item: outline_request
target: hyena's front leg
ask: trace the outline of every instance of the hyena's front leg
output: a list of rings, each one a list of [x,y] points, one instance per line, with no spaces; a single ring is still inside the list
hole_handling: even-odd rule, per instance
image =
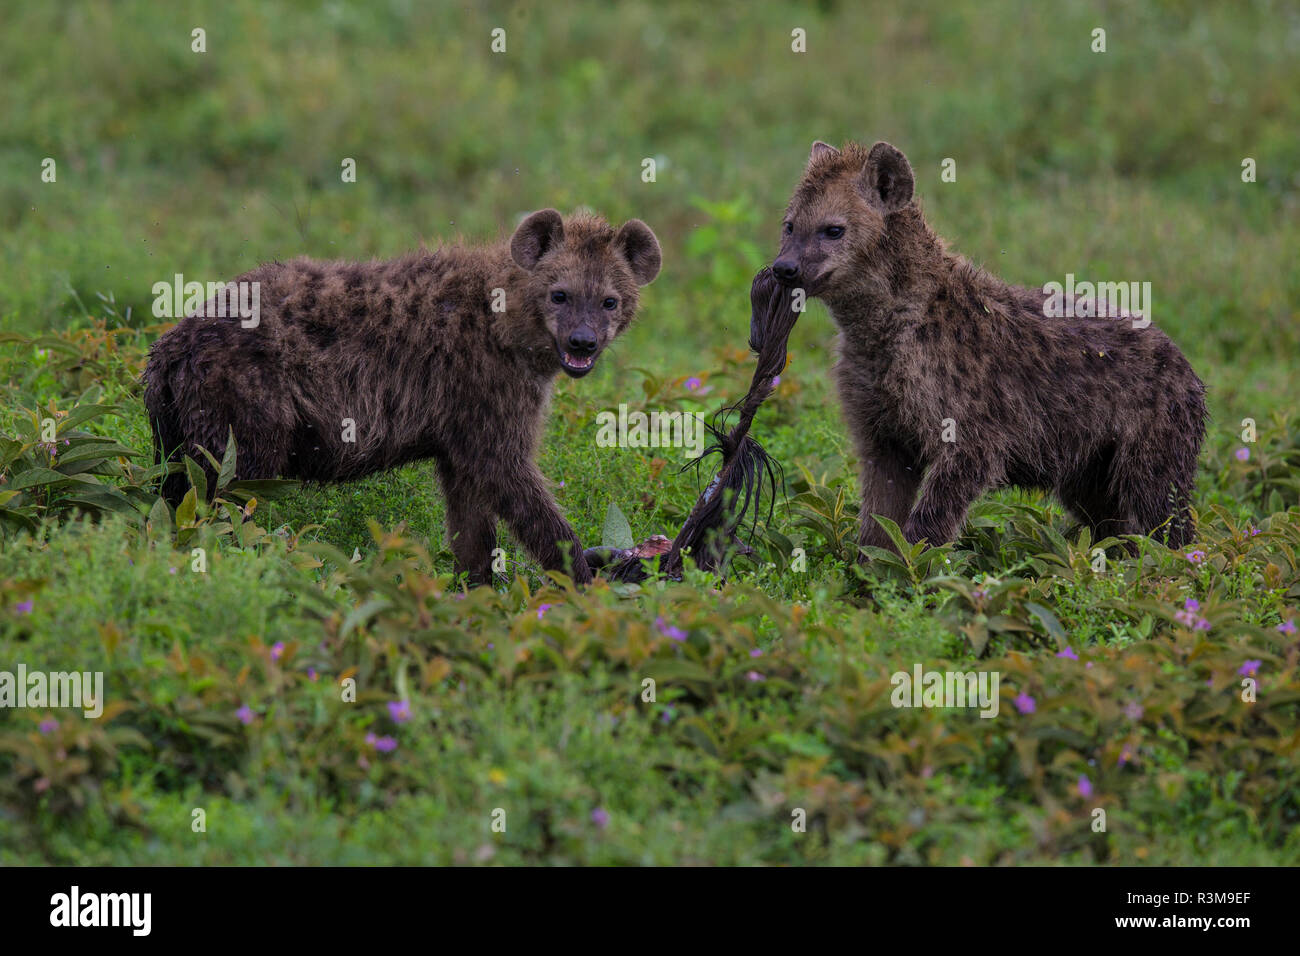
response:
[[[903,528],[905,539],[912,544],[924,538],[934,547],[953,541],[960,529],[970,503],[984,491],[988,484],[989,469],[985,463],[975,458],[948,454],[933,464],[926,473],[920,498]]]
[[[592,582],[592,574],[583,554],[583,549],[574,531],[559,510],[546,486],[545,480],[532,462],[504,465],[494,470],[498,478],[494,488],[497,510],[517,539],[545,569],[562,571],[570,575],[576,584],[586,584]]]
[[[866,440],[859,443],[861,504],[858,546],[873,546],[893,550],[895,546],[872,515],[881,515],[892,520],[901,528],[906,524],[921,480],[921,470],[897,449],[884,444]]]
[[[455,472],[448,464],[439,462],[439,474],[446,504],[446,528],[449,542],[456,560],[456,571],[467,573],[471,585],[483,585],[492,583],[492,552],[496,545],[496,525],[497,515],[491,498],[484,494],[481,480],[465,471]]]

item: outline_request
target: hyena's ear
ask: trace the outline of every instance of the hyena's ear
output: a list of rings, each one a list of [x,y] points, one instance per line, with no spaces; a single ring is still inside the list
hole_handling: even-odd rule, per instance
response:
[[[662,260],[660,245],[652,230],[645,223],[638,219],[631,219],[620,228],[614,238],[613,243],[614,248],[621,253],[628,263],[638,285],[647,285],[659,274]]]
[[[831,156],[838,156],[841,152],[834,147],[822,141],[818,140],[812,144],[811,150],[808,162],[808,167],[822,159]]]
[[[867,162],[861,174],[861,182],[868,200],[884,212],[891,212],[901,208],[911,201],[914,191],[914,177],[912,167],[903,153],[891,144],[882,141],[875,144],[870,151]]]
[[[556,209],[547,208],[533,213],[525,218],[519,225],[511,238],[510,249],[512,259],[521,267],[527,270],[533,269],[541,258],[563,240],[564,229],[562,216]]]

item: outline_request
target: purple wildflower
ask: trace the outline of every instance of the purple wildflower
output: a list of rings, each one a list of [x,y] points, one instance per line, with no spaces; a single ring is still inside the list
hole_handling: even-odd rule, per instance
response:
[[[701,387],[702,383],[701,379],[695,375],[686,380],[685,385],[687,389],[693,391],[697,390]]]
[[[543,618],[547,610],[554,606],[553,604],[547,603],[540,605],[537,609],[537,616],[539,620]]]
[[[687,637],[687,632],[681,629],[667,623],[661,615],[656,618],[655,625],[661,634],[677,641],[684,641]]]
[[[1203,563],[1206,557],[1206,553],[1202,550],[1194,550],[1185,554],[1186,559],[1190,562],[1197,565]]]
[[[747,672],[746,677],[750,682],[760,682],[766,680],[765,676],[758,672],[750,670],[752,671]]]
[[[59,722],[53,718],[48,718],[40,722],[38,729],[42,735],[48,735],[59,728]]]
[[[748,655],[752,658],[757,658],[762,656],[763,652],[760,648],[752,648]]]
[[[1143,707],[1135,701],[1126,705],[1124,709],[1125,715],[1131,720],[1136,721],[1140,720],[1143,715],[1144,711]]]
[[[1293,620],[1288,619],[1288,620],[1277,625],[1276,631],[1285,635],[1294,635],[1297,631],[1297,626]]]
[[[236,711],[236,717],[245,725],[251,724],[254,718],[254,713],[246,703]]]
[[[34,598],[15,604],[15,610],[20,614],[31,614],[34,607]]]
[[[270,648],[270,656],[273,661],[278,661],[283,655],[285,648],[284,642],[277,642]]]
[[[392,736],[376,736],[373,732],[368,734],[365,740],[367,744],[371,746],[379,752],[393,752],[397,747],[397,741]]]
[[[1036,702],[1033,697],[1022,692],[1014,699],[1014,703],[1018,711],[1022,714],[1033,714],[1036,710]]]
[[[1093,793],[1093,789],[1090,779],[1085,775],[1081,775],[1078,779],[1077,787],[1079,795],[1086,799],[1091,797]]]
[[[1076,653],[1072,649],[1071,647],[1067,646],[1055,656],[1058,658],[1065,658],[1077,661],[1079,659]]]
[[[1248,676],[1252,676],[1256,674],[1262,662],[1259,660],[1246,660],[1237,672],[1239,675]]]
[[[387,705],[390,718],[396,723],[403,723],[407,721],[411,718],[411,713],[409,701],[405,700],[399,701],[390,701]]]
[[[596,807],[591,814],[591,820],[598,828],[603,829],[607,826],[610,821],[610,815],[603,807]]]
[[[1235,455],[1236,460],[1240,462],[1247,462],[1250,458],[1250,450],[1244,446],[1237,449]]]

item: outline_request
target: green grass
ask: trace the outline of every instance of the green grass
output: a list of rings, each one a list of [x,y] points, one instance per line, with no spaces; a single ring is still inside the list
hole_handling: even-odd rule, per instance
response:
[[[1033,286],[1075,275],[1152,282],[1155,317],[1207,381],[1212,415],[1197,492],[1203,564],[1149,542],[1137,557],[1112,548],[1102,571],[1071,521],[1044,497],[1008,491],[980,502],[959,542],[860,575],[845,548],[857,520],[852,454],[829,379],[833,324],[815,303],[791,336],[792,361],[754,433],[786,467],[787,491],[755,556],[729,576],[576,592],[543,577],[502,530],[514,581],[458,597],[431,465],[196,516],[177,532],[133,473],[107,462],[101,471],[135,506],[95,521],[65,507],[68,491],[29,492],[0,505],[0,669],[103,670],[111,713],[94,722],[73,711],[0,709],[0,863],[1294,864],[1299,861],[1296,637],[1278,629],[1300,606],[1300,411],[1292,376],[1300,345],[1296,8],[1280,4],[858,5],[735,4],[703,16],[692,5],[389,4],[12,4],[0,42],[0,332],[0,433],[22,444],[5,478],[46,463],[29,420],[96,400],[117,410],[82,422],[77,442],[108,436],[150,458],[137,375],[154,334],[151,285],[178,272],[207,282],[289,255],[378,258],[457,236],[494,239],[532,208],[590,206],[616,221],[637,215],[657,231],[665,262],[635,325],[588,378],[558,381],[540,464],[583,542],[598,543],[609,503],[626,512],[635,536],[674,532],[699,490],[680,456],[596,446],[596,413],[619,405],[711,411],[742,396],[752,367],[746,353],[749,278],[775,252],[780,214],[814,139],[891,140],[910,156],[927,217],[952,246],[1008,280]],[[916,665],[1000,673],[1000,715],[891,707],[890,675]],[[1248,462],[1236,460],[1245,417],[1259,424]],[[1195,630],[1177,616],[1192,598],[1210,629]],[[507,28],[507,54],[490,53],[490,30]],[[807,30],[808,53],[789,52],[792,29]],[[339,181],[342,158],[357,159],[357,183]],[[193,28],[207,30],[207,54],[189,52]],[[1095,26],[1107,29],[1107,53],[1089,52]],[[1242,158],[1257,160],[1258,182],[1241,182]],[[43,158],[57,160],[57,182],[40,181]],[[412,717],[397,723],[387,705],[404,699]],[[645,157],[657,159],[657,181],[641,181]],[[947,157],[957,160],[957,182],[939,178]]]

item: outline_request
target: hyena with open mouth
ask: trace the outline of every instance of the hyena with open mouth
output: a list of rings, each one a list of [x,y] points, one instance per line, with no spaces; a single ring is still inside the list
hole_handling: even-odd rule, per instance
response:
[[[607,345],[630,325],[638,307],[638,288],[654,280],[662,264],[659,243],[649,227],[635,218],[616,230],[599,217],[545,209],[525,218],[509,241],[483,247],[455,245],[366,264],[301,259],[264,265],[234,281],[258,284],[260,312],[255,321],[208,317],[215,309],[188,316],[154,344],[144,376],[146,403],[160,455],[173,459],[188,454],[210,471],[200,445],[220,458],[231,430],[236,438],[238,479],[285,477],[328,483],[356,478],[420,459],[434,458],[447,502],[447,526],[458,566],[476,583],[489,582],[498,516],[545,569],[567,570],[579,584],[592,579],[577,538],[555,503],[535,462],[555,378],[561,371],[577,379],[588,374]],[[188,488],[184,475],[172,474],[164,484],[164,496],[177,503]]]
[[[896,521],[908,542],[948,543],[960,530],[969,504],[985,490],[1012,485],[1047,489],[1099,536],[1158,533],[1173,546],[1183,546],[1195,534],[1189,506],[1205,424],[1204,386],[1175,344],[1159,329],[1126,316],[1055,318],[1044,290],[1011,286],[947,250],[913,199],[914,173],[903,152],[881,141],[869,149],[851,142],[842,150],[817,141],[784,216],[781,248],[772,270],[778,281],[825,301],[839,329],[838,390],[859,459],[862,499],[860,544],[893,547],[873,514]]]

